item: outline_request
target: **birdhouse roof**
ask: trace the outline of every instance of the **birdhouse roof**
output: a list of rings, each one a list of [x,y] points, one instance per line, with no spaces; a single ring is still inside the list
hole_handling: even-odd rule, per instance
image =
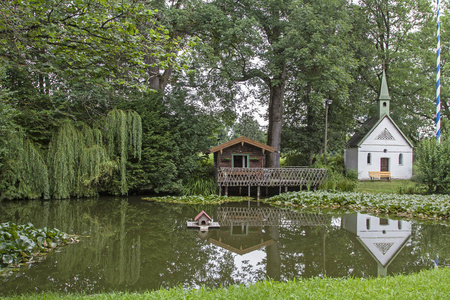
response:
[[[194,221],[196,221],[203,215],[205,215],[211,222],[212,220],[211,216],[210,218],[209,215],[207,213],[202,210],[195,218]]]

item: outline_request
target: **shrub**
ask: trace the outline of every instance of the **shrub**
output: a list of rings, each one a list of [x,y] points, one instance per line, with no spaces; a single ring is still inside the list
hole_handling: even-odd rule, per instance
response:
[[[198,163],[196,169],[192,172],[190,177],[183,183],[182,191],[182,195],[208,195],[217,194],[218,188],[214,178],[214,165],[213,160],[209,157],[203,157]]]
[[[416,174],[414,180],[427,186],[429,193],[445,193],[450,191],[450,141],[446,139],[441,140],[440,144],[437,143],[435,139],[423,139],[416,151],[417,158],[416,165]]]

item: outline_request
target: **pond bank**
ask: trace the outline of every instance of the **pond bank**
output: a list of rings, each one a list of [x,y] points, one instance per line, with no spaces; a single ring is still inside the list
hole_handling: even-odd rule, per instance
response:
[[[28,294],[17,296],[8,297],[4,299],[91,299],[219,299],[396,299],[450,299],[450,290],[446,287],[450,286],[450,268],[436,270],[428,270],[410,275],[400,275],[392,277],[363,279],[359,278],[338,279],[328,278],[319,278],[303,279],[286,282],[263,281],[247,286],[231,286],[227,288],[212,289],[203,287],[197,290],[185,290],[181,287],[167,290],[163,289],[154,292],[140,293],[113,293],[89,295],[77,294],[62,294],[54,293]]]

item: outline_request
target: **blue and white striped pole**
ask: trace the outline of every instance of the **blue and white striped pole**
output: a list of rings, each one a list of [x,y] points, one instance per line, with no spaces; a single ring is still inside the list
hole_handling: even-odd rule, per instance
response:
[[[436,138],[438,142],[439,144],[440,142],[440,134],[441,136],[440,127],[440,110],[441,106],[440,101],[440,27],[439,4],[439,0],[437,0],[437,52],[436,50],[437,55],[437,59],[436,80]]]

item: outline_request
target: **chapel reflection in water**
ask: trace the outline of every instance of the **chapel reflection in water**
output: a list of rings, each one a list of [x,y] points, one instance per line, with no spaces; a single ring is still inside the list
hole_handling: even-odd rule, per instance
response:
[[[361,244],[377,263],[377,276],[386,276],[388,267],[405,246],[411,236],[412,228],[411,222],[403,220],[393,220],[384,218],[380,218],[366,214],[356,213],[357,214],[345,215],[342,218],[342,228],[348,232],[352,240]]]

